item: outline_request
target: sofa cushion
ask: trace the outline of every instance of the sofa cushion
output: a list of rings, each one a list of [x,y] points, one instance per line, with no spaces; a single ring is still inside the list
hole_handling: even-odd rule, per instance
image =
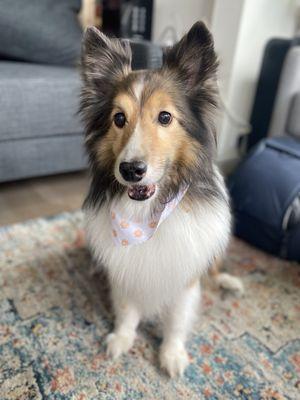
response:
[[[1,58],[28,61],[42,63],[64,65],[74,65],[79,57],[80,52],[82,31],[78,19],[78,14],[81,4],[81,0],[1,0],[0,11],[0,52]]]
[[[82,133],[83,129],[77,114],[79,98],[80,85],[79,72],[74,68],[41,65],[17,62],[7,62],[0,62],[0,118],[1,122],[0,127],[0,140],[6,140],[24,138],[33,138],[35,137]]]
[[[297,94],[293,96],[290,106],[287,120],[286,129],[287,133],[292,136],[297,137],[300,139],[300,93],[297,93]]]
[[[14,180],[26,178],[46,175],[80,170],[87,167],[87,161],[84,149],[82,135],[61,135],[56,137],[45,137],[30,139],[19,141],[18,140],[6,141],[0,143],[0,182],[4,182]]]

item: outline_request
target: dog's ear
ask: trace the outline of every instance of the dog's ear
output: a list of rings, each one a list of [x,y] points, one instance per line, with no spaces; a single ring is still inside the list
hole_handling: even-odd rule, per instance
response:
[[[202,22],[196,22],[187,34],[175,45],[165,51],[164,56],[163,68],[167,68],[173,70],[178,73],[178,77],[183,81],[187,89],[192,89],[209,79],[215,77],[218,64],[217,57],[214,48],[214,44],[212,36],[205,24]]]
[[[131,57],[132,57],[130,45],[128,41],[121,41],[117,39],[111,39],[109,38],[95,27],[91,27],[86,30],[83,40],[81,64],[83,78],[88,83],[98,83],[104,79],[112,83],[114,80],[118,80],[127,75],[131,70]]]
[[[112,101],[118,81],[120,81],[130,73],[131,69],[131,49],[128,41],[121,41],[117,39],[110,39],[96,28],[93,27],[86,30],[83,40],[81,63],[81,73],[83,82],[83,86],[81,92],[81,99],[79,111],[81,114],[86,127],[86,135],[93,131],[102,132],[108,131],[109,123],[109,118],[112,108]]]

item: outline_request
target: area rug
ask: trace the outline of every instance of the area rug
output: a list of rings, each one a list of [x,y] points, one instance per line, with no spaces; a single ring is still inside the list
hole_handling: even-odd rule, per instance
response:
[[[223,268],[242,278],[245,288],[245,294],[242,298],[209,286],[204,292],[201,315],[188,344],[188,350],[191,362],[183,378],[171,380],[158,368],[158,347],[161,339],[156,322],[144,324],[140,327],[138,339],[132,350],[115,362],[106,357],[104,338],[112,327],[112,319],[107,300],[107,288],[101,274],[97,275],[91,273],[91,260],[84,241],[82,212],[67,213],[48,219],[40,219],[0,229],[0,400],[57,399],[87,400],[112,399],[256,399],[268,400],[300,399],[300,266],[274,258],[250,247],[239,240],[233,239]]]

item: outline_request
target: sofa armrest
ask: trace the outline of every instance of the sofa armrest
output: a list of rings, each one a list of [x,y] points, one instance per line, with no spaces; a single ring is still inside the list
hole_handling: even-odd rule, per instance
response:
[[[162,63],[162,48],[158,45],[154,44],[149,41],[130,41],[133,56],[132,59],[132,67],[134,70],[141,69],[155,69],[160,67]]]

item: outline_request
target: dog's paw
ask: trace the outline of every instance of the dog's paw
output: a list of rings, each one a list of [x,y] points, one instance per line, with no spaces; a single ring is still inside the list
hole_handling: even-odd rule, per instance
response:
[[[226,273],[219,273],[216,277],[216,282],[218,286],[224,289],[232,291],[241,296],[244,294],[244,287],[242,282],[241,279]]]
[[[111,333],[106,337],[107,351],[107,355],[113,358],[114,360],[117,359],[120,355],[129,351],[133,344],[135,337],[134,335],[126,335],[118,333]]]
[[[163,369],[165,369],[171,378],[180,377],[183,375],[186,368],[189,362],[188,355],[183,345],[173,345],[171,346],[165,346],[163,345],[160,351],[160,364]]]

